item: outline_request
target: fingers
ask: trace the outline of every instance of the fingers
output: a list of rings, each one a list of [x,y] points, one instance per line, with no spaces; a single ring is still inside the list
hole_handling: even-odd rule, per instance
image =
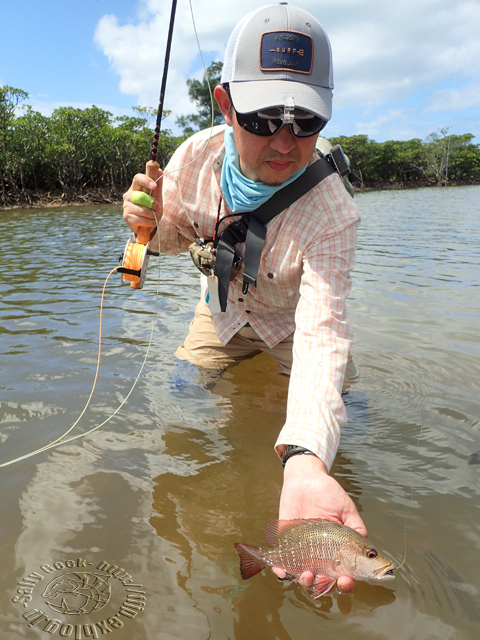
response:
[[[130,199],[131,195],[127,192],[124,196],[123,217],[127,224],[134,233],[137,234],[140,227],[146,227],[150,229],[156,226],[156,222],[152,210],[140,205],[133,204]]]
[[[301,586],[307,588],[311,588],[313,584],[315,576],[314,576],[313,572],[309,571],[305,571],[300,575],[298,580]],[[286,578],[287,574],[283,568],[279,567],[272,567],[272,570],[279,580],[283,580]]]
[[[141,227],[146,228],[150,230],[156,227],[157,221],[162,217],[162,196],[161,179],[157,182],[146,175],[142,174],[137,174],[133,179],[130,189],[124,194],[123,198],[124,202],[123,207],[123,217],[130,229],[136,234]],[[132,194],[139,191],[144,191],[151,194],[154,198],[151,209],[140,204],[134,204],[132,201]],[[163,172],[158,171],[160,178]]]
[[[135,191],[152,191],[156,189],[158,183],[151,178],[144,174],[138,174],[134,176],[130,190]]]
[[[311,588],[314,582],[315,577],[312,571],[304,571],[299,577],[299,583],[302,587],[307,588]]]
[[[355,590],[356,582],[351,578],[347,576],[340,576],[337,581],[337,587],[339,592],[345,594],[351,593]],[[310,571],[304,571],[299,577],[299,584],[303,587],[307,589],[311,589],[315,581],[315,575]]]
[[[343,594],[350,594],[355,590],[356,584],[355,580],[347,576],[340,576],[337,581],[337,587],[339,592]],[[310,571],[305,571],[299,576],[298,581],[301,586],[306,589],[312,589],[315,579],[314,573]],[[281,580],[285,579],[287,575],[283,569],[279,567],[272,567],[272,570],[277,577]]]
[[[364,523],[357,510],[355,506],[352,501],[352,508],[347,510],[347,512],[343,521],[343,524],[357,531],[364,536],[368,538],[368,532]]]
[[[337,581],[337,587],[340,592],[345,594],[352,593],[354,590],[356,585],[355,581],[351,578],[347,576],[340,576]]]
[[[272,567],[272,570],[277,577],[278,578],[282,580],[285,579],[286,575],[287,575],[285,571],[281,568],[277,567]]]

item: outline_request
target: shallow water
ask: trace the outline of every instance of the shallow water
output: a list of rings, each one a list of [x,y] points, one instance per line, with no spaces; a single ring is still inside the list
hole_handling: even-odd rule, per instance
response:
[[[349,416],[333,472],[359,506],[373,542],[400,563],[407,549],[406,561],[395,580],[378,587],[360,582],[353,596],[331,594],[315,601],[296,584],[280,584],[269,571],[242,582],[234,542],[261,544],[264,524],[276,518],[282,473],[272,446],[283,423],[288,382],[265,355],[237,366],[218,379],[209,378],[171,355],[186,333],[198,295],[198,277],[187,256],[161,258],[160,285],[154,259],[144,289],[137,292],[113,275],[106,290],[100,375],[92,402],[73,435],[95,427],[113,414],[131,390],[146,355],[153,325],[153,343],[138,381],[124,406],[101,428],[79,440],[0,469],[2,514],[0,554],[1,640],[104,637],[133,640],[173,638],[259,640],[335,637],[341,640],[471,639],[480,637],[480,539],[479,498],[480,450],[479,336],[480,288],[479,187],[362,193],[356,196],[362,217],[350,310],[356,338],[354,356],[363,376],[345,398]],[[61,436],[79,417],[92,387],[96,367],[101,289],[128,237],[118,206],[0,212],[2,278],[0,286],[0,464],[34,450]],[[90,599],[86,610],[65,612],[60,588],[70,579],[68,590],[78,589],[79,603],[98,575],[107,575],[104,562],[125,570],[109,578],[108,603]]]

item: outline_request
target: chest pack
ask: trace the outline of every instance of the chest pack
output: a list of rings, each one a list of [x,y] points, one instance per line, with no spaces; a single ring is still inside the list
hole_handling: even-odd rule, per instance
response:
[[[241,260],[235,251],[235,245],[245,242],[243,281],[243,295],[247,293],[249,286],[256,286],[260,262],[266,234],[266,224],[299,199],[324,179],[336,171],[342,176],[349,173],[349,166],[339,145],[327,156],[322,156],[315,162],[308,166],[304,173],[292,183],[276,192],[270,199],[254,211],[241,214],[241,218],[229,225],[219,236],[215,243],[205,241],[199,237],[189,248],[194,264],[207,276],[215,276],[218,282],[218,298],[221,311],[225,312],[227,305],[229,284],[236,276],[240,268]]]

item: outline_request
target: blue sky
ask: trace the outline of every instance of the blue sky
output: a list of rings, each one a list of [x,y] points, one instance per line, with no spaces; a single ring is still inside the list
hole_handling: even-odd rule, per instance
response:
[[[480,0],[394,0],[339,0],[327,2],[304,0],[295,3],[312,12],[319,20],[330,37],[333,51],[335,82],[333,118],[325,130],[325,136],[365,134],[375,140],[423,138],[445,126],[453,133],[472,133],[480,143]],[[170,0],[0,0],[0,85],[9,85],[30,93],[28,104],[47,115],[57,106],[69,105],[82,108],[95,104],[117,115],[130,113],[133,105],[157,107],[170,10]],[[188,0],[178,0],[178,4],[165,107],[174,112],[167,125],[176,133],[175,116],[194,112],[188,98],[186,78],[203,76]],[[235,4],[219,0],[192,0],[195,22],[206,63],[222,58],[229,34],[242,15],[265,3],[248,0]]]

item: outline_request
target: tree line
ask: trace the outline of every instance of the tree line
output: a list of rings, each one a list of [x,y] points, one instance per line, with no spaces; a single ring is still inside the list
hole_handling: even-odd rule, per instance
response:
[[[350,181],[359,188],[372,187],[376,188],[415,186],[435,184],[442,185],[446,183],[465,184],[480,182],[480,145],[471,143],[474,138],[473,134],[452,135],[447,127],[438,132],[430,134],[425,140],[417,139],[406,141],[389,141],[381,143],[369,139],[367,135],[343,136],[329,139],[332,144],[340,144],[350,161],[351,174]],[[177,122],[186,134],[209,127],[211,123],[212,102],[210,89],[220,82],[223,64],[219,62],[213,62],[205,72],[203,81],[190,78],[187,82],[190,98],[197,108],[196,114],[177,118]],[[214,102],[213,119],[216,124],[223,122],[222,114]]]
[[[51,116],[47,117],[27,106],[20,106],[29,96],[25,91],[4,85],[0,90],[0,206],[32,204],[43,199],[67,202],[82,199],[104,202],[117,201],[128,187],[134,175],[145,168],[145,164],[151,154],[155,112],[151,109],[135,107],[136,115],[115,117],[109,112],[94,106],[84,109],[61,107],[54,110]],[[160,134],[157,159],[163,167],[185,136],[175,136],[167,129]]]
[[[94,106],[84,109],[60,106],[48,117],[23,104],[28,97],[28,92],[4,85],[0,90],[0,206],[29,205],[42,201],[70,202],[76,200],[107,202],[118,201],[129,186],[133,175],[144,169],[145,163],[150,157],[156,110],[136,107],[136,115],[115,117],[109,112]],[[472,134],[452,135],[444,129],[421,140],[376,142],[365,135],[345,136],[329,139],[334,144],[341,144],[350,161],[352,172],[350,179],[355,186],[376,188],[430,185],[480,183],[480,145],[472,143]],[[183,135],[175,136],[168,128],[161,131],[158,149],[158,162],[164,167],[174,151],[189,134],[211,125],[211,101],[208,82],[213,86],[220,80],[221,63],[215,62],[207,70],[203,80],[188,80],[189,95],[197,110],[196,114],[177,117],[177,123],[183,130]],[[214,112],[214,124],[223,122],[219,110]]]
[[[480,182],[480,145],[472,143],[474,136],[470,134],[456,135],[450,134],[448,129],[442,129],[438,132],[430,134],[425,140],[415,139],[407,141],[388,141],[380,143],[371,140],[365,135],[357,135],[349,137],[342,136],[329,139],[334,144],[341,144],[343,150],[349,158],[351,171],[350,180],[355,186],[379,188],[433,185],[442,186],[446,184],[474,184]]]

